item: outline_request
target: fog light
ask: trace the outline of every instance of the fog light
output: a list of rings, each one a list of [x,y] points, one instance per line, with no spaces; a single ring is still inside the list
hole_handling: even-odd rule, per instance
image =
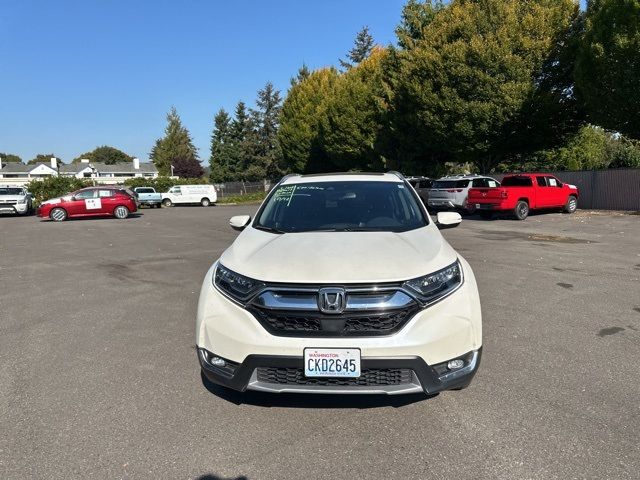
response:
[[[456,370],[462,368],[464,365],[464,361],[461,359],[454,359],[456,360],[452,360],[447,363],[447,368],[450,370]]]
[[[211,365],[218,367],[224,367],[226,363],[222,358],[214,356],[211,356],[209,361]]]

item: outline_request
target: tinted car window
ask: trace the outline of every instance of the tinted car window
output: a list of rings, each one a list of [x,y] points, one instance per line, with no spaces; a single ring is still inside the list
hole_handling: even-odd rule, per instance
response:
[[[502,182],[502,186],[524,186],[522,187],[532,186],[532,180],[530,177],[514,176],[506,177]]]
[[[138,193],[155,193],[153,189],[151,188],[139,188],[135,191]]]
[[[538,186],[544,187],[547,186],[545,177],[536,177],[536,179]]]
[[[77,199],[87,199],[94,198],[95,196],[95,190],[87,190],[83,191],[80,191],[73,195]]]
[[[0,188],[0,195],[23,195],[24,191],[20,188]]]
[[[423,180],[419,182],[419,188],[423,189],[427,188],[431,188],[433,182],[430,180]]]
[[[344,181],[342,182],[323,182],[281,185],[274,190],[258,215],[253,227],[274,230],[286,233],[316,231],[387,231],[400,232],[416,229],[427,225],[427,221],[413,195],[403,183],[367,181]]]
[[[437,189],[442,189],[465,188],[469,186],[470,180],[438,180],[433,183],[432,188]]]

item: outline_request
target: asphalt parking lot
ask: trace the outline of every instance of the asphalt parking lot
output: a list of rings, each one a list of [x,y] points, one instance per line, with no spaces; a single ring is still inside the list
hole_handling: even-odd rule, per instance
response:
[[[0,217],[0,478],[202,478],[292,479],[305,478],[526,479],[638,478],[640,470],[640,269],[640,217],[631,215],[552,214],[531,216],[527,221],[465,219],[460,227],[443,232],[450,242],[471,264],[478,278],[484,314],[484,349],[481,369],[469,389],[431,397],[328,397],[230,393],[203,386],[194,348],[194,323],[198,293],[205,271],[237,234],[226,225],[229,216],[255,212],[255,206],[222,206],[147,210],[125,221],[110,219],[43,222],[35,218]]]

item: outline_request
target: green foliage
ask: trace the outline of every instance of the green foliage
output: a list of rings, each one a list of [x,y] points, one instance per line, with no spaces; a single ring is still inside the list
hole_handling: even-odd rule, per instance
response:
[[[291,78],[290,81],[292,87],[300,83],[305,80],[310,76],[311,72],[308,67],[304,62],[302,66],[303,67],[300,67],[296,76]]]
[[[385,164],[376,147],[379,128],[384,107],[379,100],[383,92],[382,77],[382,63],[387,51],[379,47],[367,58],[338,78],[333,89],[332,94],[326,101],[325,112],[320,121],[320,132],[322,147],[330,163],[341,170],[382,170]]]
[[[260,180],[266,178],[274,179],[281,176],[282,153],[277,136],[279,126],[282,101],[279,91],[275,89],[271,82],[267,82],[264,88],[258,91],[258,96],[256,102],[256,109],[251,110],[250,121],[245,124],[249,127],[245,140],[240,146],[241,149],[236,178],[249,181]]]
[[[96,163],[112,164],[132,162],[133,158],[119,149],[109,146],[104,145],[96,148],[93,151],[87,152],[73,159],[72,163],[78,163],[84,158]]]
[[[412,47],[395,53],[391,66],[394,70],[389,75],[393,93],[390,129],[399,136],[395,143],[413,142],[418,148],[407,155],[420,156],[420,151],[429,153],[432,159],[441,156],[472,160],[480,165],[482,170],[488,170],[505,151],[510,151],[513,145],[506,146],[503,141],[518,125],[521,113],[534,94],[535,84],[534,80],[551,54],[557,38],[569,28],[577,6],[572,0],[541,0],[524,2],[517,0],[482,0],[472,1],[454,0],[445,8],[435,6],[436,12],[427,16],[426,26],[405,28],[407,33],[403,43]]]
[[[325,115],[327,102],[333,95],[333,91],[338,78],[338,72],[333,68],[325,68],[313,72],[290,89],[281,111],[278,139],[282,152],[283,159],[282,163],[285,171],[301,173],[330,170],[326,154],[322,148],[319,136],[320,130],[320,123]]]
[[[29,192],[33,195],[35,204],[37,205],[46,200],[62,196],[91,185],[91,182],[73,177],[51,176],[50,177],[34,180],[29,183],[28,188]]]
[[[584,102],[590,121],[606,128],[618,131],[633,138],[640,139],[640,64],[638,60],[640,52],[640,0],[591,0],[588,5],[586,19],[586,30],[576,65],[576,86]]]
[[[52,153],[50,154],[39,154],[34,158],[28,161],[27,164],[34,164],[43,163],[49,166],[50,164],[51,158],[56,158],[59,165],[60,164],[64,162],[59,158],[55,156],[56,155]]]
[[[262,201],[266,196],[268,192],[254,192],[241,195],[234,195],[223,197],[219,197],[216,203],[222,204],[235,203],[257,203]]]
[[[183,125],[175,107],[173,107],[167,115],[167,124],[164,137],[157,140],[150,154],[150,157],[161,175],[170,175],[173,161],[179,158],[185,160],[198,160],[197,152],[190,135],[188,131]]]
[[[396,32],[399,46],[404,49],[412,49],[424,36],[424,30],[433,20],[438,12],[442,10],[445,6],[442,0],[426,0],[422,2],[418,0],[410,0],[403,8],[401,16],[401,24],[396,28]]]
[[[0,159],[4,165],[4,163],[21,163],[22,161],[21,157],[17,155],[12,154],[0,153]]]
[[[371,54],[374,46],[374,40],[369,31],[369,26],[364,26],[357,34],[354,42],[354,46],[347,55],[347,60],[338,60],[343,69],[348,70],[359,64]]]
[[[224,109],[220,109],[214,119],[214,129],[211,138],[210,173],[211,181],[218,183],[231,180],[232,176],[232,165],[231,167],[233,143],[231,136],[231,120],[228,114]]]
[[[151,178],[137,177],[126,180],[124,184],[132,188],[139,187],[152,187],[158,192],[165,193],[174,185],[186,185],[205,184],[209,183],[205,178],[182,178],[176,179],[166,176],[160,176],[156,178]]]

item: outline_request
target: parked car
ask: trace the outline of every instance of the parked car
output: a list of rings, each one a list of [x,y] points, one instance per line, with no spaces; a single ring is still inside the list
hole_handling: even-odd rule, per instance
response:
[[[261,205],[253,221],[247,214],[230,218],[230,226],[242,232],[206,273],[199,299],[196,329],[197,354],[203,373],[210,381],[242,392],[247,389],[271,392],[402,394],[421,392],[431,393],[467,387],[479,367],[482,345],[481,309],[476,280],[469,264],[449,244],[438,230],[459,225],[461,218],[457,212],[440,212],[435,223],[409,183],[399,173],[370,174],[290,175],[279,182]]]
[[[154,208],[160,208],[162,203],[162,194],[156,192],[154,188],[150,187],[136,187],[132,190],[136,193],[138,202],[138,206],[145,205]]]
[[[162,193],[162,204],[168,208],[174,204],[199,204],[205,207],[215,203],[217,200],[217,194],[214,185],[177,185],[170,188],[167,193]]]
[[[489,217],[495,212],[512,212],[518,220],[525,220],[531,210],[563,208],[566,213],[572,213],[577,209],[579,192],[576,186],[561,182],[557,177],[547,174],[519,174],[505,176],[499,188],[472,188],[469,193],[469,203],[473,203],[484,217]]]
[[[465,175],[463,176],[450,176],[444,177],[434,182],[431,188],[429,195],[428,206],[433,209],[459,209],[471,214],[475,212],[475,204],[468,202],[468,190],[473,187],[494,188],[501,184],[493,178],[489,177],[474,175]]]
[[[54,221],[63,221],[68,218],[79,217],[112,216],[121,219],[127,218],[130,214],[137,211],[137,205],[134,197],[124,189],[120,187],[103,186],[82,189],[61,197],[48,200],[42,203],[36,211],[37,216],[43,218],[49,218]]]
[[[427,177],[408,177],[407,180],[412,187],[414,188],[425,205],[427,205],[430,190],[433,184],[433,180]]]
[[[25,187],[17,186],[0,186],[0,214],[14,214],[27,215],[32,212],[32,197]]]

